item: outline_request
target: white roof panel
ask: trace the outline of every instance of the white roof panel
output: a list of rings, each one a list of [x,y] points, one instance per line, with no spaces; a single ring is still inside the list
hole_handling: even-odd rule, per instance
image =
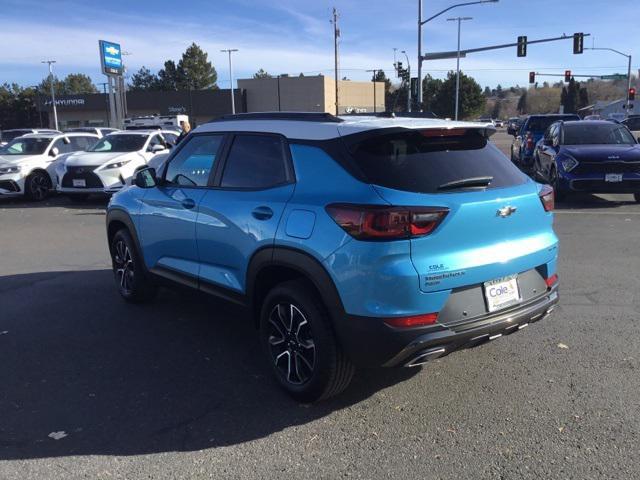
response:
[[[474,122],[459,122],[439,119],[399,117],[395,118],[358,116],[343,116],[342,122],[270,119],[255,119],[214,121],[203,125],[195,129],[195,132],[220,132],[235,131],[254,132],[277,133],[291,139],[312,140],[325,140],[376,129],[397,128],[427,129],[432,128],[487,128],[487,124]]]

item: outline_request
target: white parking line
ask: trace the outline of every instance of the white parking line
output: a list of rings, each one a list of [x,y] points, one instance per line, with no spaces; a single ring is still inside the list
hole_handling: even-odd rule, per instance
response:
[[[574,214],[597,215],[640,215],[640,212],[625,212],[603,211],[582,211],[574,210],[576,211],[568,210],[555,210],[554,213],[557,214]]]

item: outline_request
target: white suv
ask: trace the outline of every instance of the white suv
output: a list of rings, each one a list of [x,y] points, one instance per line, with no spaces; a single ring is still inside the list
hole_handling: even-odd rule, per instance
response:
[[[0,197],[7,196],[24,196],[33,200],[44,200],[55,187],[56,179],[55,171],[57,164],[62,162],[67,155],[73,152],[89,149],[98,139],[98,135],[83,133],[70,133],[66,134],[54,133],[42,134],[44,133],[23,135],[11,141],[0,150]]]
[[[121,131],[107,135],[101,139],[88,152],[81,152],[68,156],[63,163],[59,164],[56,171],[59,180],[58,191],[69,195],[72,200],[82,201],[92,194],[104,193],[109,194],[115,193],[130,183],[132,178],[137,171],[147,166],[148,162],[157,155],[168,151],[178,138],[174,131],[139,131]]]

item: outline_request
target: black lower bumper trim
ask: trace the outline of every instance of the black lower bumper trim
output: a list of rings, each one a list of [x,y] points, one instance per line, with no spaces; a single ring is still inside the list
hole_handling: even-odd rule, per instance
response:
[[[475,346],[489,340],[515,332],[529,324],[545,318],[553,309],[558,300],[557,285],[535,299],[502,312],[497,312],[477,318],[472,322],[448,327],[440,324],[430,327],[411,329],[394,329],[384,323],[384,319],[367,317],[347,316],[343,322],[337,322],[336,330],[345,350],[357,366],[368,367],[383,366],[387,367],[410,366],[424,362],[417,361],[440,357],[461,349]],[[437,354],[432,353],[441,349],[445,349]]]

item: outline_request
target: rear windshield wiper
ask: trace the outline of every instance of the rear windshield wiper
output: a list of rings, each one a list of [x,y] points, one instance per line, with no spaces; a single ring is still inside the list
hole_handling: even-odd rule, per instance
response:
[[[477,177],[473,177],[461,179],[445,183],[438,186],[438,190],[448,190],[460,188],[486,187],[492,182],[493,178],[492,176],[481,176]]]

